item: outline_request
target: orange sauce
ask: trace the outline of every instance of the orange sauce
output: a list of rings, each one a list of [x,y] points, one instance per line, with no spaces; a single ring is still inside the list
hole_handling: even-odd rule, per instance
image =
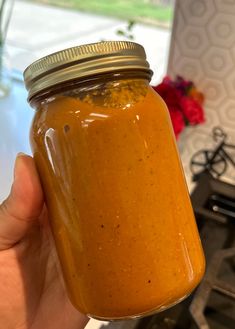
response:
[[[145,81],[141,80],[122,80],[98,87],[84,94],[75,92],[58,94],[37,105],[37,110],[32,128],[31,140],[35,158],[44,188],[54,236],[69,296],[75,307],[82,312],[98,319],[115,319],[129,317],[163,309],[177,302],[189,294],[198,284],[204,273],[204,257],[187,189],[180,162],[166,105],[158,95],[149,87]]]

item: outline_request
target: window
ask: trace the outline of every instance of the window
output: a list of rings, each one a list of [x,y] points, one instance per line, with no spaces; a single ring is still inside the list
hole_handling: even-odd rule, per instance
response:
[[[145,47],[148,59],[154,74],[153,78],[154,82],[159,81],[165,73],[166,69],[170,36],[170,29],[173,13],[173,5],[172,0],[90,0],[83,1],[74,0],[33,0],[29,1],[16,1],[15,3],[7,37],[7,46],[11,59],[12,67],[17,71],[21,72],[33,61],[41,57],[58,50],[76,45],[104,40],[132,40],[141,44]]]

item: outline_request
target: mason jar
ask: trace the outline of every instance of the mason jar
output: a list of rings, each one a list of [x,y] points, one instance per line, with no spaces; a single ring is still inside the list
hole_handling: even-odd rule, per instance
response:
[[[96,319],[109,320],[132,318],[161,311],[177,303],[189,295],[198,284],[203,276],[205,264],[203,252],[181,164],[167,107],[162,99],[149,85],[152,73],[149,67],[143,47],[133,42],[102,42],[67,49],[45,57],[30,65],[24,73],[25,83],[29,93],[29,101],[35,112],[31,133],[31,142],[33,154],[44,190],[52,230],[68,294],[73,305],[81,312]]]

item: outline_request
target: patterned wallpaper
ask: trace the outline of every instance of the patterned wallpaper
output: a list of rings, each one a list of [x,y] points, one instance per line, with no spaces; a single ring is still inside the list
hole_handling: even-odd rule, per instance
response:
[[[168,67],[168,74],[173,77],[178,74],[188,79],[193,80],[196,85],[205,95],[206,123],[193,128],[189,127],[185,130],[180,138],[179,144],[183,163],[187,178],[190,178],[189,161],[193,153],[203,148],[212,148],[216,145],[212,140],[211,131],[214,126],[219,125],[229,134],[229,141],[235,143],[235,0],[176,0],[175,12]],[[235,183],[235,169],[230,166],[223,180],[233,180]]]

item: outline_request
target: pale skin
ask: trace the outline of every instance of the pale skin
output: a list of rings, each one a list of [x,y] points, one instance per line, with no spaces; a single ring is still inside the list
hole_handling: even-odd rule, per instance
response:
[[[21,154],[16,159],[14,174],[14,180],[9,197],[0,205],[0,329],[84,329],[89,319],[77,311],[71,304],[66,293],[54,244],[50,229],[48,216],[44,202],[43,193],[33,159],[29,156]]]

